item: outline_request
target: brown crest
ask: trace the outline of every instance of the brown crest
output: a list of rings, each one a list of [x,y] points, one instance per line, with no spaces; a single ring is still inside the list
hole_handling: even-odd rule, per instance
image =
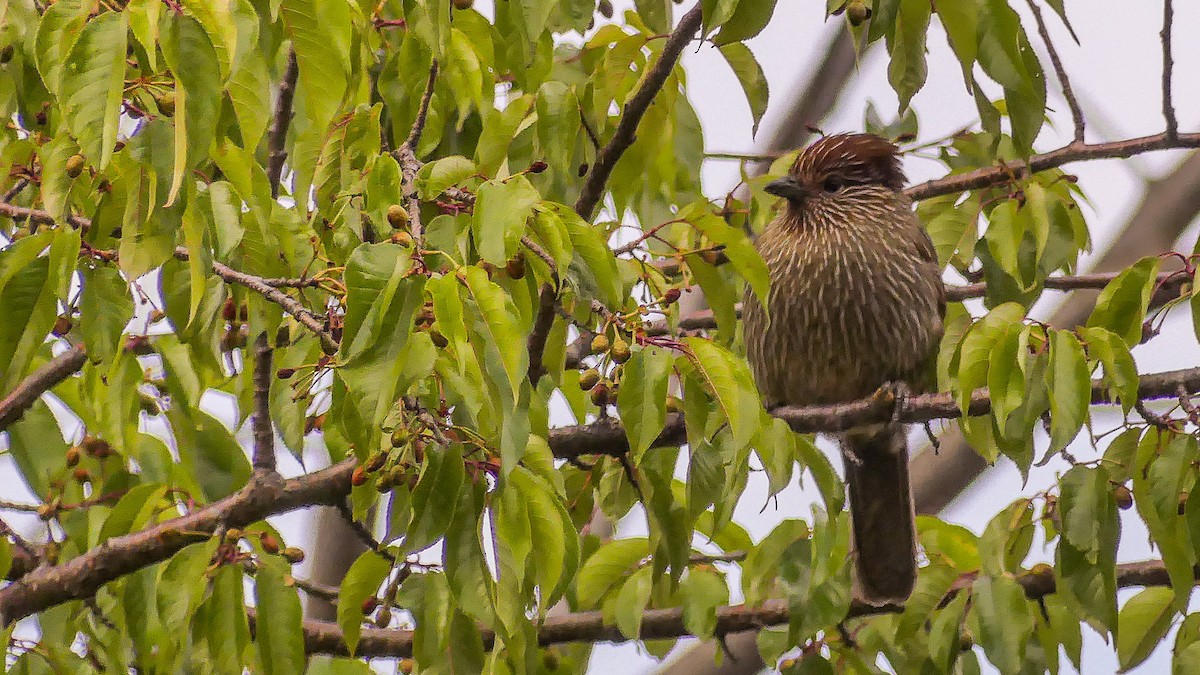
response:
[[[824,137],[805,148],[797,158],[790,173],[804,183],[811,185],[820,185],[831,178],[843,184],[882,185],[899,190],[906,180],[902,170],[897,146],[885,139],[873,134],[838,134]]]

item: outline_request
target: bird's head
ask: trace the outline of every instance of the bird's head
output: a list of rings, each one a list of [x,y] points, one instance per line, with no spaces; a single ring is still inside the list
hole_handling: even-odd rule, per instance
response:
[[[790,210],[796,213],[812,202],[853,196],[861,191],[854,189],[861,186],[882,187],[894,191],[900,190],[905,182],[897,147],[891,142],[874,134],[839,134],[824,137],[805,148],[798,156],[787,175],[768,184],[764,191],[788,200]]]

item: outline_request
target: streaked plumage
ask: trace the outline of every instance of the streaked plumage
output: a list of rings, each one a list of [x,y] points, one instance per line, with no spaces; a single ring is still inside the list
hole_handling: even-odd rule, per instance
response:
[[[835,403],[869,395],[887,383],[902,382],[917,390],[927,387],[933,358],[943,331],[944,291],[933,245],[900,188],[904,182],[894,144],[869,134],[826,136],[801,152],[787,178],[772,183],[772,191],[789,200],[755,242],[771,273],[770,321],[749,289],[744,304],[745,345],[756,381],[767,406]],[[855,532],[857,595],[871,603],[903,602],[911,590],[915,572],[911,497],[908,490],[906,442],[903,427],[892,424],[850,431],[842,436]]]

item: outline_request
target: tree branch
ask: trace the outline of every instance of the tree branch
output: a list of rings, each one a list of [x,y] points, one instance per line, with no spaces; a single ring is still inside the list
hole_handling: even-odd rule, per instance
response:
[[[39,368],[24,379],[0,401],[0,432],[17,421],[24,412],[35,403],[40,396],[82,368],[86,360],[86,348],[81,344],[72,347]]]
[[[771,414],[787,422],[794,431],[801,433],[838,432],[862,425],[892,420],[894,405],[881,397],[869,396],[855,401],[826,405],[780,407],[772,410]],[[589,455],[620,456],[628,452],[627,438],[619,419],[607,418],[590,424],[550,429],[549,444],[555,457],[562,459],[575,459]],[[907,397],[898,419],[906,423],[921,423],[941,419],[955,419],[963,414],[952,392],[940,392]],[[1140,401],[1177,397],[1179,385],[1191,393],[1200,392],[1200,367],[1141,375],[1138,393]],[[668,414],[666,424],[653,446],[660,447],[674,446],[687,442],[683,414]],[[986,388],[973,390],[966,413],[971,416],[985,415],[991,411],[990,397]],[[1095,379],[1092,383],[1091,401],[1094,405],[1114,403],[1102,381]]]
[[[1169,135],[1165,133],[1110,142],[1092,144],[1073,142],[1058,149],[1031,156],[1027,163],[1020,161],[1009,162],[960,174],[950,175],[909,187],[904,191],[913,201],[1006,183],[1014,176],[1019,177],[1057,167],[1073,162],[1104,159],[1125,158],[1147,152],[1172,149],[1200,147],[1200,133],[1193,133]]]
[[[1039,34],[1045,44],[1053,67],[1056,73],[1066,101],[1071,113],[1074,126],[1074,142],[1083,144],[1085,133],[1085,123],[1082,110],[1074,94],[1067,74],[1045,24],[1041,10],[1033,0],[1027,0],[1028,5],[1035,19]]]
[[[682,17],[679,24],[667,39],[659,59],[648,72],[639,89],[626,104],[613,136],[599,153],[588,174],[575,205],[575,211],[586,220],[590,220],[604,192],[608,180],[614,167],[627,148],[635,141],[637,128],[643,116],[673,70],[684,48],[700,28],[702,20],[702,6],[698,3]]]
[[[602,611],[588,611],[547,618],[538,630],[538,643],[542,646],[578,642],[622,642],[630,640],[615,625],[606,624]],[[716,637],[788,623],[790,616],[790,602],[785,599],[769,599],[757,607],[739,605],[718,607],[714,633]],[[414,632],[410,630],[363,628],[355,655],[368,658],[383,657],[404,658],[412,656]],[[685,625],[682,608],[644,610],[639,640],[670,639],[692,635]],[[349,656],[341,629],[331,621],[304,621],[302,628],[306,652]],[[1170,585],[1170,579],[1162,561],[1141,561],[1117,565],[1117,584],[1119,588]],[[1016,577],[1028,599],[1034,600],[1053,594],[1057,588],[1052,567],[1044,572],[1028,572]],[[887,605],[882,607],[853,603],[846,618],[850,619],[903,611],[903,606]],[[978,574],[971,572],[960,575],[943,601],[971,587]],[[481,628],[484,647],[489,650],[495,645],[495,634],[488,629]],[[247,608],[253,633],[257,617],[254,609]]]
[[[279,305],[305,327],[318,337],[326,354],[334,354],[338,349],[338,343],[313,311],[305,307],[302,303],[276,288],[265,284],[262,278],[235,270],[221,263],[214,261],[211,266],[215,274],[227,282],[238,284],[258,293],[268,300]]]
[[[354,460],[347,460],[326,469],[285,481],[276,474],[256,473],[246,486],[232,495],[191,513],[132,534],[113,538],[60,565],[35,569],[0,590],[0,627],[63,602],[90,597],[104,584],[168,558],[187,545],[210,536],[219,526],[242,527],[267,517],[309,506],[336,504],[349,493],[351,475],[355,466]]]
[[[274,449],[274,435],[270,413],[270,386],[272,379],[272,350],[269,344],[266,332],[260,332],[255,341],[255,362],[253,375],[254,391],[253,446],[252,465],[255,470],[274,472],[277,468]]]
[[[438,61],[434,59],[431,64],[426,85],[419,103],[418,112],[409,134],[403,144],[407,146],[415,152],[425,125],[435,85],[439,67]]]
[[[1163,15],[1163,27],[1160,33],[1163,57],[1162,72],[1162,103],[1165,128],[1164,136],[1172,140],[1178,137],[1178,124],[1172,100],[1172,77],[1173,63],[1171,37],[1171,33],[1173,21],[1173,9],[1172,0],[1164,0]]]
[[[288,130],[293,112],[293,103],[298,75],[298,64],[295,50],[290,50],[287,64],[280,83],[273,120],[268,135],[268,160],[267,173],[273,197],[277,197],[284,164],[287,154],[284,149]]]

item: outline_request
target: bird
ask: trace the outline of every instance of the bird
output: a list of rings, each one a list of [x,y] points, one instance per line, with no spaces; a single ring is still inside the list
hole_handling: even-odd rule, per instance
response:
[[[902,189],[905,179],[897,146],[878,135],[860,133],[823,136],[800,152],[786,175],[765,185],[765,191],[786,201],[754,242],[769,271],[770,291],[762,304],[748,284],[743,304],[744,345],[755,381],[766,407],[832,404],[879,394],[898,407],[907,393],[925,391],[934,384],[936,354],[944,331],[945,293],[934,245]],[[854,599],[873,606],[905,603],[916,580],[916,529],[908,475],[907,431],[894,414],[890,421],[855,427],[839,434],[849,494]]]

